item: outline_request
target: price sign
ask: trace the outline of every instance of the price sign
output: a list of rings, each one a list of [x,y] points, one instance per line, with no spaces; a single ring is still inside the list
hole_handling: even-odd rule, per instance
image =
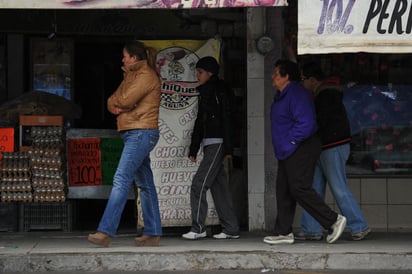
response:
[[[102,185],[102,174],[101,161],[100,142],[100,138],[82,138],[80,139],[73,139],[67,140],[68,150],[67,158],[68,162],[69,176],[69,186],[95,186]]]
[[[113,181],[113,177],[117,168],[118,163],[120,159],[121,154],[123,147],[123,141],[119,138],[101,138],[101,155],[102,165],[103,185],[112,185]]]
[[[14,128],[0,128],[0,152],[14,152]]]

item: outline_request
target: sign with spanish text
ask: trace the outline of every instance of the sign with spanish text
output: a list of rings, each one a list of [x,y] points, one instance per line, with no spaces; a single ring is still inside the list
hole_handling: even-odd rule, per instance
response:
[[[161,0],[157,1],[139,0],[18,0],[0,0],[0,7],[6,9],[134,9],[138,8],[145,9],[154,8],[159,9],[163,8],[168,9],[174,8],[178,9],[187,8],[206,8],[229,7],[243,7],[266,6],[287,6],[287,0]]]
[[[100,138],[101,154],[102,178],[103,185],[112,185],[113,181],[113,178],[119,162],[123,147],[123,141],[119,138]]]
[[[216,39],[207,40],[168,40],[144,41],[146,45],[154,47],[158,50],[156,68],[160,75],[161,81],[161,105],[159,119],[160,139],[151,154],[151,163],[158,195],[162,224],[168,226],[191,226],[190,191],[192,180],[202,159],[202,151],[200,151],[196,162],[191,162],[188,157],[191,135],[197,113],[198,94],[196,90],[197,82],[195,65],[199,59],[205,56],[212,56],[219,60],[220,52],[220,40]],[[218,222],[217,214],[210,193],[208,193],[209,212],[207,218],[207,224],[214,224]]]
[[[100,138],[81,138],[79,139],[71,139],[67,140],[67,156],[68,172],[69,186],[97,186],[102,185],[102,166],[101,161]]]
[[[308,0],[298,0],[298,54],[313,54],[355,52],[392,53],[412,53],[412,0],[322,0],[318,1]]]

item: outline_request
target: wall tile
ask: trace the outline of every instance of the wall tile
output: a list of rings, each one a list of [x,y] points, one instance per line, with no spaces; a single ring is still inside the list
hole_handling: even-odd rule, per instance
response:
[[[367,222],[370,228],[375,231],[387,231],[387,206],[385,205],[362,205],[361,208],[365,216]]]
[[[406,179],[400,178],[391,178],[389,179],[388,180],[388,204],[397,204],[402,205],[400,204],[412,205],[412,181],[410,178]]]
[[[389,205],[388,208],[388,229],[391,231],[400,231],[398,230],[407,231],[412,231],[412,205]]]
[[[387,205],[387,188],[386,179],[374,178],[366,178],[368,179],[363,178],[362,180],[361,178],[361,204],[383,204]]]

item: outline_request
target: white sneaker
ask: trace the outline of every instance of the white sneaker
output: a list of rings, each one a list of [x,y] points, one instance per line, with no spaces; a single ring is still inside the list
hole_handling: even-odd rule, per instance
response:
[[[264,242],[272,245],[275,244],[284,244],[282,243],[293,244],[294,242],[294,237],[293,233],[291,233],[287,235],[268,236],[266,236],[263,240]]]
[[[198,233],[190,231],[190,232],[183,234],[182,237],[186,239],[194,240],[202,238],[205,238],[207,236],[206,231],[202,232],[203,233]]]
[[[339,214],[338,213],[338,217],[335,223],[331,226],[332,232],[328,235],[327,236],[326,241],[329,243],[333,243],[340,237],[344,230],[346,225],[346,218],[343,216]]]
[[[237,239],[241,236],[237,235],[233,235],[227,234],[223,232],[221,232],[221,233],[213,235],[213,238],[218,239]]]

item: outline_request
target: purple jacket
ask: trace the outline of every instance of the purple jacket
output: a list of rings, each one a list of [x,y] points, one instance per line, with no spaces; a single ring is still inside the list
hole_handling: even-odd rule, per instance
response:
[[[312,95],[297,82],[290,82],[282,92],[276,92],[273,103],[272,103],[270,116],[271,120],[272,142],[275,150],[275,154],[278,160],[284,160],[293,154],[301,142],[313,135],[317,130],[316,114]]]

